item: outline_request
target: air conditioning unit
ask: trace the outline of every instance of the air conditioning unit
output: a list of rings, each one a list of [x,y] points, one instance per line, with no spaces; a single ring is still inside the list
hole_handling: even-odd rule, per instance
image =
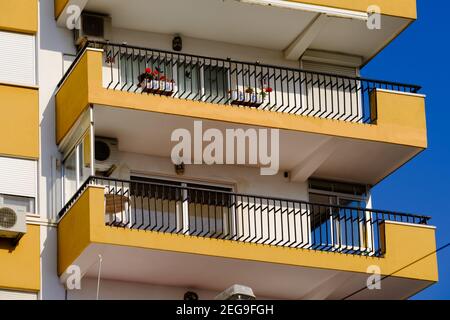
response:
[[[256,298],[254,294],[252,289],[249,287],[242,285],[235,284],[218,295],[213,299],[216,300],[255,300]]]
[[[12,209],[7,207],[0,207],[0,238],[19,239],[27,232],[26,219],[26,214],[19,214]]]
[[[118,167],[119,159],[118,140],[110,138],[96,137],[95,140],[95,168],[96,174],[104,176],[110,176],[114,170]]]
[[[105,41],[110,40],[111,34],[112,25],[112,21],[110,17],[104,15],[86,12],[82,12],[80,19],[80,29],[74,29],[74,40],[76,45],[79,46],[83,45],[84,42],[88,40],[95,41]]]

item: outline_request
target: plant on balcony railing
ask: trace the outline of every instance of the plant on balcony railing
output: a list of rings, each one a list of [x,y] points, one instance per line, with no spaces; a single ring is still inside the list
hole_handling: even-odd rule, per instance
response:
[[[238,90],[240,89],[232,90],[228,91],[230,101],[232,105],[239,105],[253,107],[258,108],[263,104],[267,97],[273,90],[271,87],[262,88],[258,90],[252,87],[248,87],[243,91]]]
[[[131,92],[148,93],[171,96],[176,98],[253,107],[263,110],[304,116],[324,118],[342,121],[375,124],[377,119],[377,111],[374,96],[377,90],[385,90],[409,93],[419,93],[420,86],[326,73],[309,71],[300,69],[227,59],[208,57],[162,50],[102,42],[88,42],[78,55],[76,61],[80,59],[88,47],[103,50],[106,64],[109,69],[105,74],[106,88]],[[158,68],[158,74],[153,70],[144,68],[155,65],[163,66],[167,73],[162,75]],[[77,64],[73,63],[57,86],[61,86]],[[221,80],[221,84],[211,81],[214,77]],[[175,84],[170,74],[177,75]]]
[[[147,67],[143,73],[138,76],[138,87],[142,88],[143,92],[156,94],[165,95],[169,96],[173,94],[175,81],[173,80],[168,80],[166,76],[164,75],[162,71],[157,68],[153,70],[151,68]]]

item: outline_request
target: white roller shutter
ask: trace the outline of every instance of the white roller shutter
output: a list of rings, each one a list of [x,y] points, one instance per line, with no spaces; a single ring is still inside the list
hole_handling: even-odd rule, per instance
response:
[[[357,75],[357,69],[353,67],[349,67],[329,64],[315,62],[311,61],[303,60],[302,63],[302,67],[304,70],[311,71],[326,73],[331,74],[341,75],[351,77],[356,77]]]
[[[0,290],[0,301],[5,300],[37,300],[37,294],[35,293],[26,292],[18,291]]]
[[[36,198],[37,188],[37,162],[32,160],[16,159],[14,158],[0,157],[0,194],[16,195]]]
[[[36,85],[36,72],[35,61],[36,57],[35,44],[35,38],[33,35],[29,35],[0,31],[0,82],[9,83],[28,85]]]

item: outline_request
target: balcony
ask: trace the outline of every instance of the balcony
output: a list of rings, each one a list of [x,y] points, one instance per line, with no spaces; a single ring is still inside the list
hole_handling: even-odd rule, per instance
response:
[[[103,50],[105,65],[103,69],[103,85],[108,89],[141,94],[152,94],[209,103],[253,108],[266,111],[352,122],[374,124],[377,120],[377,110],[373,100],[377,90],[393,91],[401,93],[419,93],[419,86],[335,75],[254,63],[183,54],[153,49],[103,43],[90,42],[86,46]]]
[[[174,284],[219,291],[232,283],[242,283],[251,286],[259,296],[290,299],[307,298],[320,292],[322,298],[341,299],[356,291],[354,299],[375,298],[405,298],[419,291],[437,280],[434,228],[427,226],[430,217],[362,208],[327,205],[288,199],[276,198],[165,184],[90,177],[61,211],[58,231],[59,245],[59,275],[64,278],[64,271],[72,264],[79,265],[85,277],[95,276],[94,264],[100,253],[103,257],[102,278],[158,284],[162,281],[166,285]],[[387,278],[382,280],[382,290],[358,290],[365,287],[368,267],[376,265]],[[262,280],[269,270],[276,284]],[[208,270],[202,269],[207,264]]]
[[[356,1],[352,0],[311,0],[303,1],[253,0],[224,1],[208,0],[153,0],[150,6],[146,0],[134,0],[126,2],[118,0],[55,0],[55,16],[59,25],[65,27],[70,13],[69,6],[75,4],[83,10],[110,16],[113,29],[124,29],[166,35],[181,33],[186,40],[186,45],[199,39],[255,48],[264,48],[277,51],[287,59],[296,62],[307,49],[348,54],[359,58],[358,68],[365,64],[387,45],[416,19],[416,0],[403,0],[399,1],[377,0],[382,16],[382,27],[378,30],[371,30],[367,27],[368,9],[373,3],[367,0]],[[107,40],[118,42],[127,40],[119,36],[110,35]],[[191,53],[195,45],[186,49]],[[144,40],[140,45],[147,46]]]
[[[63,150],[70,140],[79,139],[80,132],[86,130],[90,120],[94,125],[95,135],[117,138],[122,151],[169,157],[171,150],[171,133],[179,127],[191,131],[195,120],[202,119],[204,128],[215,128],[221,131],[239,128],[280,128],[280,170],[291,172],[293,181],[305,181],[311,176],[322,178],[374,185],[422,151],[427,145],[424,97],[417,93],[421,87],[391,82],[348,77],[269,65],[194,55],[182,54],[167,51],[106,43],[89,42],[61,81],[56,97],[56,122],[57,142]],[[94,113],[89,114],[91,106]],[[372,155],[384,155],[377,158]]]

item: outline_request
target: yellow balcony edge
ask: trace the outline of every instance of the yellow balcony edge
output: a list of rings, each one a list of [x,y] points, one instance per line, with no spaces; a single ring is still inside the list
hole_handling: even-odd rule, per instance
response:
[[[58,233],[61,245],[59,250],[59,270],[60,274],[78,257],[89,244],[102,244],[203,255],[226,258],[316,268],[362,273],[366,273],[369,266],[375,265],[379,266],[383,275],[437,282],[437,265],[435,235],[435,229],[404,225],[387,222],[382,226],[385,231],[385,257],[372,257],[320,251],[264,245],[234,241],[155,232],[105,226],[104,213],[104,189],[100,187],[88,187],[74,206],[64,217],[58,229]],[[79,230],[83,230],[81,239],[74,236]],[[66,246],[67,242],[72,242],[72,246]],[[416,260],[420,260],[411,265]]]
[[[245,107],[239,108],[232,106],[223,105],[152,95],[148,95],[125,92],[103,88],[102,71],[102,51],[88,49],[80,59],[72,72],[65,81],[57,94],[57,144],[62,141],[83,111],[90,104],[153,112],[233,123],[321,134],[354,139],[389,143],[415,147],[421,149],[427,148],[427,138],[425,112],[425,100],[424,96],[398,94],[381,90],[373,94],[374,103],[377,109],[377,124],[365,124],[267,111]]]
[[[58,19],[61,14],[68,4],[70,0],[54,0],[54,11],[55,19]]]
[[[417,267],[412,266],[403,270],[412,260],[401,256],[391,259],[392,254],[383,258],[359,256],[355,255],[284,247],[280,247],[226,240],[154,232],[115,228],[104,226],[102,230],[96,229],[93,233],[93,243],[105,244],[175,252],[211,256],[225,258],[287,265],[341,271],[361,273],[367,273],[368,267],[372,265],[380,266],[383,276],[389,276],[437,282],[437,268],[422,266]],[[393,248],[392,238],[396,237],[393,233],[388,231],[387,239],[389,250]],[[429,249],[426,254],[433,253],[433,249]],[[386,222],[387,229],[393,227]],[[426,259],[432,263],[433,257]],[[401,263],[396,263],[400,257]]]
[[[375,5],[381,9],[381,13],[385,15],[400,17],[414,20],[417,19],[417,7],[416,0],[379,0],[375,1],[371,0],[288,0],[291,2],[328,7],[361,12],[367,12],[369,7]]]

